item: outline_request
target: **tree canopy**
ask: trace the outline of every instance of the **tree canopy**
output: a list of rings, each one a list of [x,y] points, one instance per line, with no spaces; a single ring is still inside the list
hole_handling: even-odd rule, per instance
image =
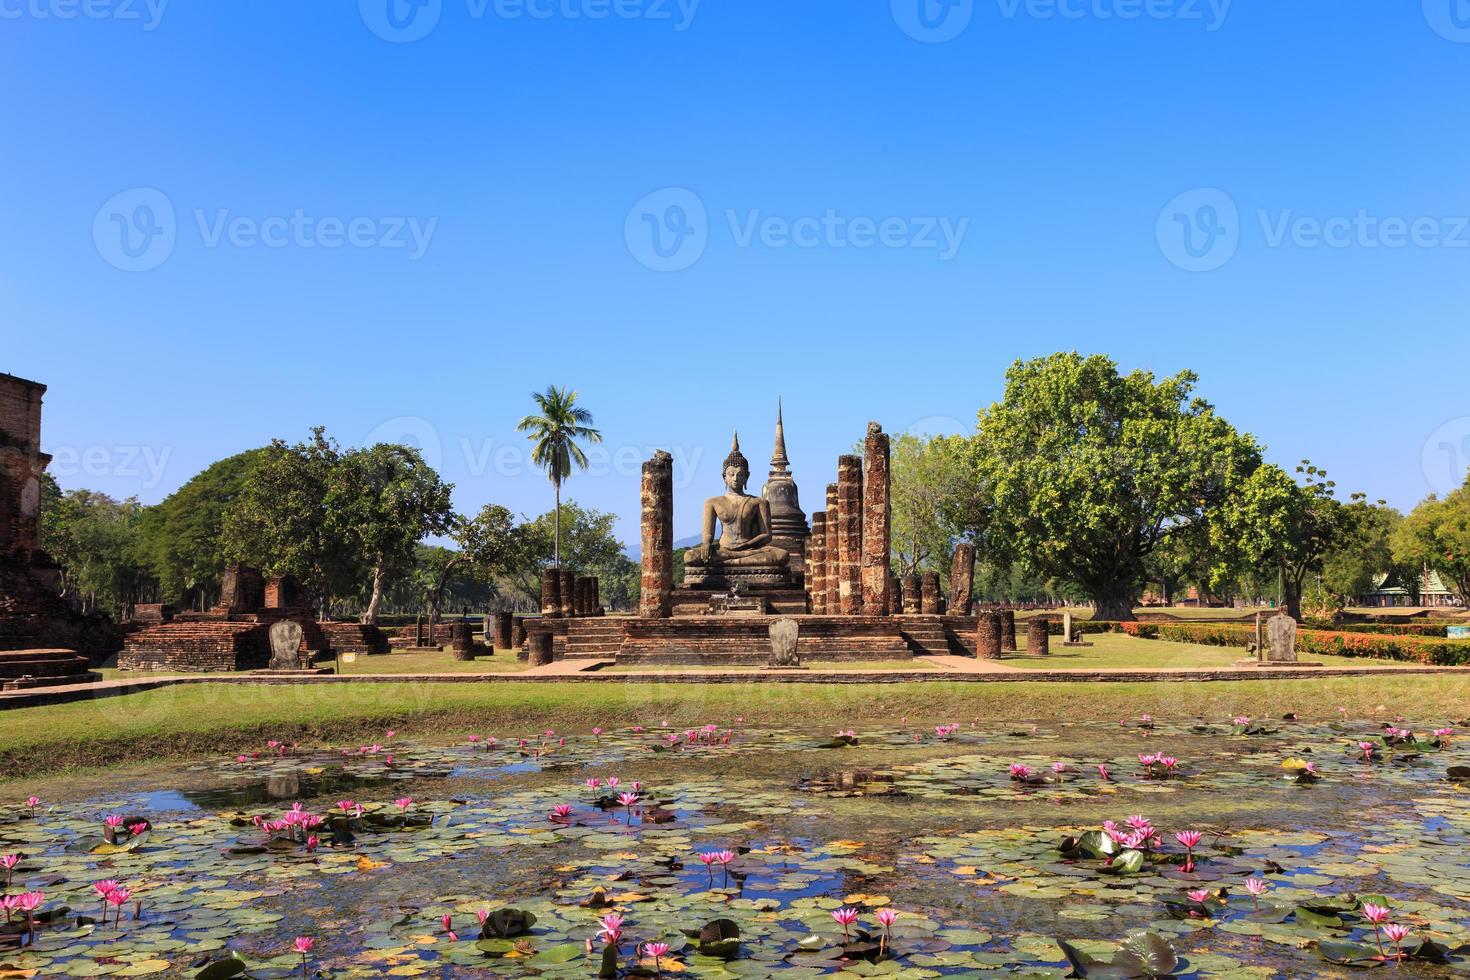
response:
[[[1447,587],[1454,590],[1462,603],[1470,603],[1470,479],[1464,485],[1442,498],[1432,495],[1422,502],[1400,522],[1391,534],[1391,549],[1396,561],[1414,568],[1424,568],[1437,572]]]

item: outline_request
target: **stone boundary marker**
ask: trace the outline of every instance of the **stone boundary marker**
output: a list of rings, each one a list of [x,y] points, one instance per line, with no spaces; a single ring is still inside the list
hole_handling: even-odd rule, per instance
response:
[[[284,684],[483,683],[606,683],[753,684],[784,683],[833,684],[894,683],[1019,683],[1093,682],[1110,683],[1174,683],[1317,679],[1328,677],[1443,675],[1470,675],[1470,667],[1398,666],[1367,666],[1360,668],[1285,667],[1214,670],[1165,670],[1103,671],[1018,669],[887,671],[811,671],[787,674],[755,671],[608,673],[595,671],[561,674],[449,674],[264,676],[247,674],[211,675],[104,681],[97,684],[0,693],[0,710],[125,695],[189,684],[279,685]]]

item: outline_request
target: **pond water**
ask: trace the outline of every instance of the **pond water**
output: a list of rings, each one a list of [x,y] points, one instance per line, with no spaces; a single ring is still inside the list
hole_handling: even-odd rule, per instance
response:
[[[33,930],[19,907],[0,933],[0,977],[193,976],[658,977],[1067,977],[1080,963],[1088,976],[1284,977],[1349,974],[1378,966],[1404,976],[1450,976],[1470,969],[1470,755],[1437,718],[1398,736],[1373,723],[1230,722],[1211,724],[1047,725],[1009,730],[868,730],[846,734],[719,727],[461,739],[450,745],[385,736],[379,746],[261,746],[260,751],[120,777],[105,793],[79,788],[76,798],[0,808],[0,855],[20,854],[5,894],[43,893]],[[598,926],[610,912],[623,918],[614,954]],[[109,904],[92,885],[108,878],[131,893]],[[314,940],[305,956],[292,948],[298,935]],[[668,944],[655,959],[643,944]],[[123,826],[104,835],[108,815]]]

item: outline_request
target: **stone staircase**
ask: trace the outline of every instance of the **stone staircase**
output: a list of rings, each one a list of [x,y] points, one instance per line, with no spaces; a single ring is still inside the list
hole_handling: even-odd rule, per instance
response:
[[[364,655],[388,654],[390,650],[389,640],[384,631],[376,626],[345,622],[322,622],[319,626],[326,648],[338,653],[352,653]]]
[[[770,659],[769,627],[774,617],[713,617],[701,619],[683,618],[659,620],[629,619],[616,659],[618,665],[647,665],[719,667],[765,665]],[[883,617],[837,617],[809,616],[800,618],[799,654],[803,661],[887,661],[912,659],[912,650],[894,619]]]
[[[568,660],[584,660],[613,659],[617,654],[624,640],[626,623],[630,621],[627,617],[605,617],[575,618],[566,621],[567,627],[565,638],[564,658]]]

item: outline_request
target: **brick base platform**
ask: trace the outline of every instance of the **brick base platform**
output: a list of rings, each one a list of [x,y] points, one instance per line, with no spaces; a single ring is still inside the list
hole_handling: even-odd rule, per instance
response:
[[[31,649],[0,652],[0,690],[23,690],[37,687],[89,683],[102,680],[101,675],[89,670],[89,664],[86,658],[69,649]]]
[[[260,670],[268,667],[271,657],[269,631],[271,624],[287,616],[268,612],[228,618],[197,616],[146,627],[127,636],[117,662],[120,670],[161,670],[187,672]],[[303,625],[302,651],[370,653],[387,653],[390,647],[386,636],[378,627],[349,623],[321,623],[291,615]]]

